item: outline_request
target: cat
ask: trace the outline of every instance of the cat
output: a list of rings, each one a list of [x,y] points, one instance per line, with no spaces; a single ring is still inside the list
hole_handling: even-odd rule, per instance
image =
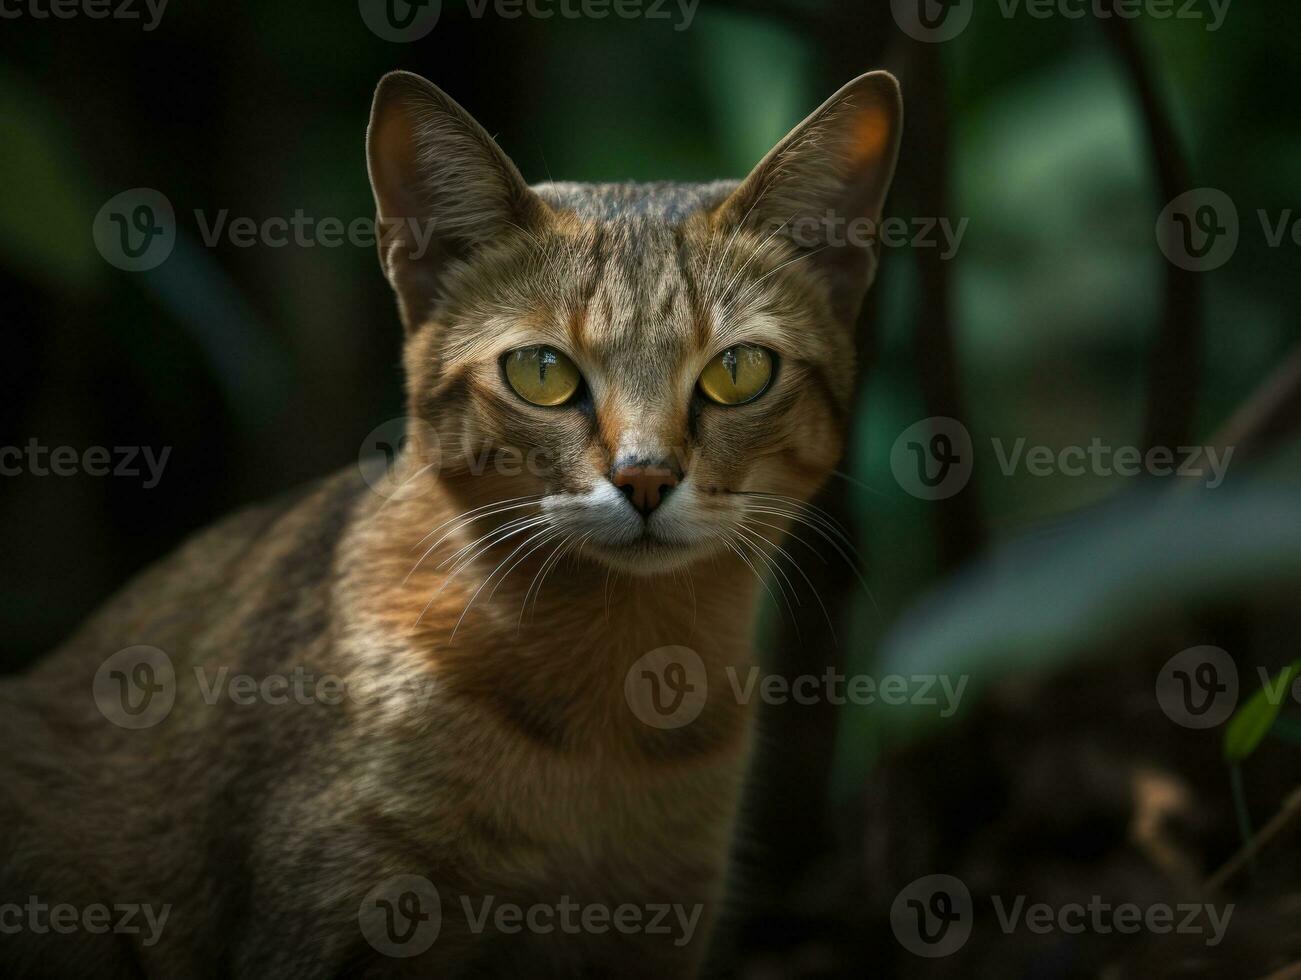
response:
[[[380,80],[365,144],[381,234],[378,253],[403,323],[407,416],[402,445],[388,473],[349,469],[281,500],[228,517],[137,577],[54,654],[0,688],[5,759],[0,781],[0,953],[6,972],[126,976],[696,976],[717,917],[753,724],[725,675],[749,663],[763,578],[794,522],[821,529],[806,504],[836,464],[852,407],[854,322],[879,260],[872,237],[849,234],[879,220],[898,157],[903,105],[896,79],[881,71],[855,78],[794,129],[740,182],[530,186],[485,130],[430,81],[399,71]],[[87,909],[135,907],[137,928],[92,929]],[[50,932],[48,917],[60,902],[83,922]]]

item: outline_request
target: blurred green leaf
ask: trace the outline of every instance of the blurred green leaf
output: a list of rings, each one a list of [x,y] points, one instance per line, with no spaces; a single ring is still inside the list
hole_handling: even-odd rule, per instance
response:
[[[1153,493],[1140,495],[999,549],[992,557],[970,568],[928,600],[911,609],[884,644],[881,661],[882,671],[969,675],[975,683],[1017,671],[1051,668],[1125,640],[1156,615],[1184,606],[1246,596],[1301,581],[1301,495],[1289,485],[1253,484],[1198,493]]]
[[[0,155],[0,182],[8,191],[0,197],[0,253],[5,265],[50,287],[81,286],[93,280],[104,268],[92,245],[91,224],[96,208],[86,197],[84,188],[97,186],[89,173],[85,172],[62,114],[24,80],[8,72],[0,72],[0,119],[4,119],[5,149]]]
[[[1278,696],[1278,692],[1286,691],[1301,670],[1301,661],[1297,661],[1281,671],[1273,682],[1263,687],[1247,702],[1240,707],[1230,721],[1225,732],[1224,753],[1227,761],[1234,763],[1243,761],[1251,755],[1270,731],[1282,708],[1283,698]]]

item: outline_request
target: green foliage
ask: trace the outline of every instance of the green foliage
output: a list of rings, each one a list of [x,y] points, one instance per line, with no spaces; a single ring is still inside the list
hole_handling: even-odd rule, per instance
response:
[[[1301,672],[1301,659],[1284,669],[1236,711],[1226,728],[1224,736],[1224,756],[1229,763],[1235,764],[1245,761],[1271,731],[1280,713],[1288,691],[1296,678]]]

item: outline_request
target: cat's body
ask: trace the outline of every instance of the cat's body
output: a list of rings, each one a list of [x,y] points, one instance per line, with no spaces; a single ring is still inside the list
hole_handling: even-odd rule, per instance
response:
[[[159,942],[138,954],[149,975],[331,975],[356,958],[381,960],[356,927],[362,898],[389,876],[425,875],[441,892],[443,928],[433,951],[471,962],[454,942],[464,900],[556,905],[564,895],[583,905],[715,904],[746,748],[742,713],[690,725],[687,745],[672,744],[624,707],[626,666],[655,646],[685,642],[714,661],[701,636],[720,613],[714,589],[694,608],[685,582],[658,602],[627,579],[605,590],[605,571],[589,568],[590,582],[544,588],[515,640],[515,621],[533,574],[509,578],[480,622],[471,611],[457,636],[471,656],[494,658],[490,683],[468,670],[463,685],[427,644],[430,635],[447,634],[480,580],[460,575],[412,634],[410,627],[442,575],[432,573],[399,598],[392,589],[419,556],[410,546],[457,511],[428,499],[385,504],[352,470],[325,482],[291,504],[247,511],[204,533],[131,586],[23,683],[1,688],[6,746],[17,766],[0,793],[7,851],[41,856],[24,864],[26,891],[56,901],[171,905]],[[91,696],[91,681],[106,652],[144,643],[167,652],[176,672],[177,701],[164,721],[141,731],[108,726]],[[285,703],[238,703],[230,694],[236,675],[293,680],[298,667],[310,672]],[[690,946],[666,948],[667,961],[638,958],[651,976],[673,975],[700,948],[703,929]],[[371,694],[342,685],[340,704],[321,680],[332,674],[346,682],[360,670],[395,683]],[[749,638],[732,634],[717,663],[741,663]],[[120,940],[73,934],[59,944],[68,953],[81,944],[120,946]],[[559,964],[574,935],[538,936]],[[527,955],[524,932],[504,950],[485,949],[475,956]],[[510,645],[476,645],[475,631],[498,628]],[[733,600],[747,602],[751,585],[735,575]],[[87,968],[103,966],[98,954],[80,961]],[[418,521],[397,511],[419,507]]]
[[[749,750],[750,713],[731,692],[727,671],[749,659],[761,557],[834,464],[853,374],[849,338],[831,334],[836,287],[783,271],[793,246],[736,226],[753,187],[724,183],[585,188],[577,184],[510,189],[530,217],[508,223],[521,232],[470,248],[471,213],[440,215],[436,278],[410,258],[382,252],[407,328],[410,428],[401,464],[374,488],[353,468],[303,493],[225,520],[143,575],[26,677],[0,685],[0,727],[9,757],[0,781],[0,906],[36,895],[43,903],[124,904],[169,910],[157,935],[80,929],[56,936],[30,927],[0,935],[0,962],[20,976],[80,968],[86,975],[215,976],[691,976],[702,960],[721,890]],[[698,404],[691,387],[728,325],[709,315],[714,298],[786,318],[756,330],[782,357],[764,413]],[[487,138],[448,99],[403,75],[382,86],[371,128],[371,165],[381,214],[399,214],[384,160],[414,166],[402,146],[427,146],[442,110],[463,130],[444,137],[452,157]],[[566,349],[582,370],[586,409],[516,405],[496,365],[514,330]],[[174,674],[171,708],[143,727],[105,702],[117,684],[156,682],[158,660],[136,675],[137,653],[107,681],[105,663],[115,652],[141,645],[163,651]],[[423,128],[386,149],[386,105],[426,99],[407,114]],[[483,232],[492,198],[481,186],[458,188],[457,201],[473,208],[473,227]],[[722,533],[708,527],[707,508],[737,507],[755,523]],[[881,76],[867,76],[868,111],[898,116]],[[505,447],[540,450],[523,469],[502,462]],[[419,878],[438,893],[433,939]],[[636,483],[654,462],[674,474]],[[877,166],[892,169],[896,133]]]

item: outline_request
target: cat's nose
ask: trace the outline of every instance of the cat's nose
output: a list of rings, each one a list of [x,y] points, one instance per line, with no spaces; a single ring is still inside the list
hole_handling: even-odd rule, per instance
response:
[[[648,517],[664,500],[680,480],[679,474],[671,466],[635,463],[617,466],[610,476],[611,481],[644,517]]]

